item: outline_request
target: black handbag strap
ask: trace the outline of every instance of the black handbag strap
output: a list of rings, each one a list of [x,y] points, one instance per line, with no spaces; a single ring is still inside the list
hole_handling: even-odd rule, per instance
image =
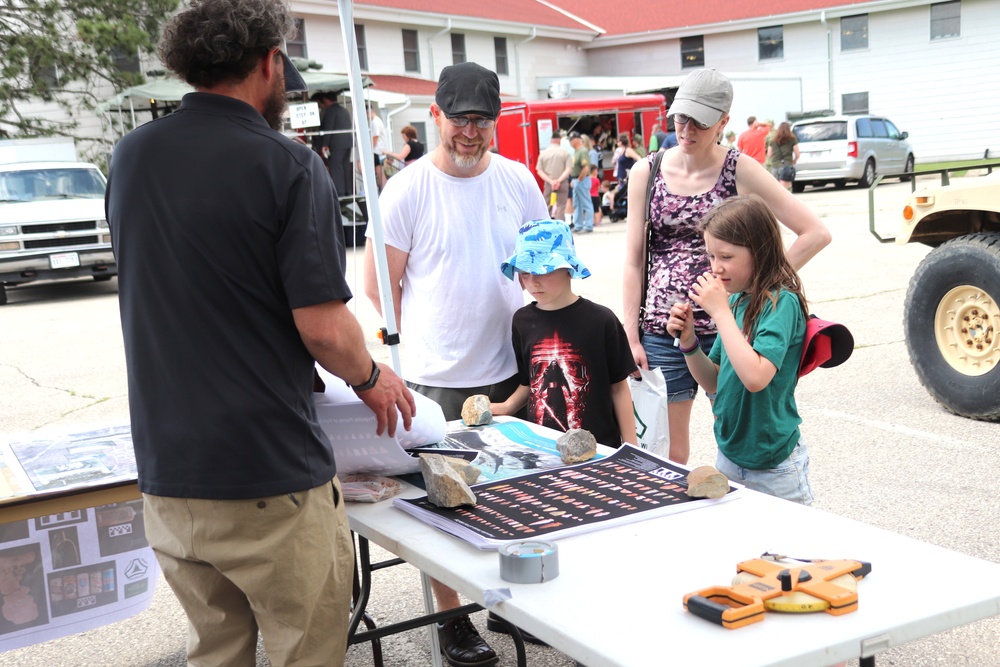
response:
[[[652,157],[650,161],[650,170],[647,183],[644,213],[645,211],[645,255],[642,292],[639,307],[639,330],[641,335],[647,311],[645,306],[649,282],[649,276],[651,268],[650,251],[652,235],[651,215],[652,211],[651,204],[652,193],[656,177],[659,171],[664,152],[664,150],[658,150]]]

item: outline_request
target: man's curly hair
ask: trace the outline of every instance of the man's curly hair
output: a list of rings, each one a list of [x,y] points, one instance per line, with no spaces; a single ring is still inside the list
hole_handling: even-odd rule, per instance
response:
[[[194,0],[187,8],[176,14],[164,28],[158,47],[158,54],[164,65],[194,87],[210,87],[222,83],[237,83],[245,79],[256,66],[261,57],[294,34],[294,20],[285,0]]]

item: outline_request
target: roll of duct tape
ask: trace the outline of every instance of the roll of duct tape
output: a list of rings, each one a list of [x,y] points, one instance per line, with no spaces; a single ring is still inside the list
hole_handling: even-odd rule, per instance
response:
[[[514,583],[541,583],[555,579],[559,575],[558,556],[558,550],[554,543],[539,541],[525,541],[506,544],[499,549],[500,565],[500,575],[503,580]]]

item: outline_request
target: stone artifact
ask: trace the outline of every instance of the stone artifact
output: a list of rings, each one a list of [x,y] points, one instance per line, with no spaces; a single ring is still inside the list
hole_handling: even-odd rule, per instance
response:
[[[464,423],[468,426],[475,426],[489,424],[492,420],[492,413],[490,407],[490,401],[487,395],[480,394],[471,396],[464,401],[461,416]]]
[[[727,477],[712,466],[701,466],[692,470],[687,476],[688,486],[687,495],[692,498],[722,498],[729,490],[729,481]]]
[[[584,429],[571,429],[557,439],[557,448],[564,464],[574,464],[589,460],[596,455],[596,438],[588,431]]]
[[[476,483],[481,473],[481,469],[462,458],[447,456],[442,456],[445,460],[463,479],[470,486]]]
[[[439,507],[455,507],[463,505],[476,505],[476,498],[469,486],[458,472],[446,461],[444,456],[433,454],[420,454],[420,466],[427,492],[429,502]]]

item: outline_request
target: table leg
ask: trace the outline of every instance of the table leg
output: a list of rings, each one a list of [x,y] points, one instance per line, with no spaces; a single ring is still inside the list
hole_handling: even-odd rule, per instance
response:
[[[431,648],[432,663],[433,667],[442,667],[440,642],[436,624],[428,626],[428,630]],[[429,576],[421,571],[421,583],[425,609],[425,613],[430,614],[434,613],[435,609],[435,603],[431,587]]]
[[[353,607],[349,624],[348,646],[372,641],[373,645],[373,656],[376,656],[376,667],[381,667],[381,649],[380,644],[376,653],[376,641],[383,637],[428,625],[432,634],[432,657],[435,667],[441,667],[441,653],[436,630],[436,624],[460,616],[484,610],[482,606],[476,603],[471,603],[452,609],[430,613],[405,621],[390,624],[380,628],[375,628],[374,623],[366,613],[366,607],[370,597],[372,581],[371,573],[376,570],[404,563],[402,559],[397,558],[372,564],[370,558],[370,546],[368,540],[360,535],[356,535],[357,543],[355,566],[355,589]],[[518,667],[526,667],[526,653],[524,643],[519,631],[515,626],[507,624],[514,629],[511,633],[516,649]],[[424,589],[425,609],[433,611],[434,605],[427,575],[421,572]],[[364,617],[368,630],[358,632],[358,626]]]
[[[363,621],[368,630],[374,630],[376,626],[374,620],[366,611],[367,602],[370,594],[371,582],[371,570],[369,547],[366,539],[363,545],[359,545],[359,552],[355,558],[353,571],[352,612],[349,623],[348,635],[349,641],[355,637],[359,622]],[[373,662],[373,667],[385,667],[381,648],[381,641],[379,637],[373,637],[371,641]],[[363,567],[358,567],[358,557],[363,562]],[[365,580],[362,584],[361,573]]]

